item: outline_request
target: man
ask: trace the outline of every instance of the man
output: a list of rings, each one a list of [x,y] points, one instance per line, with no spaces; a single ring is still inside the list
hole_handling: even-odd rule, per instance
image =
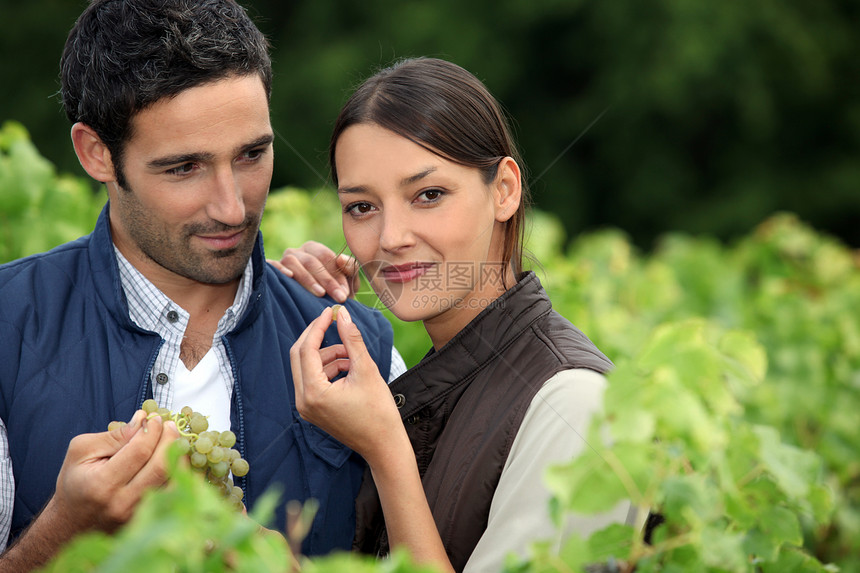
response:
[[[144,419],[138,408],[148,396],[175,412],[186,404],[210,416],[210,426],[236,432],[237,448],[250,463],[251,472],[239,481],[249,508],[271,484],[282,488],[283,500],[316,498],[321,506],[302,550],[309,555],[350,548],[354,527],[354,500],[364,467],[357,455],[301,419],[296,411],[289,362],[289,347],[328,303],[265,263],[259,227],[273,169],[273,132],[269,120],[271,69],[265,38],[233,0],[94,0],[71,30],[61,62],[63,104],[72,124],[71,139],[81,164],[93,178],[105,184],[109,200],[92,234],[48,252],[0,266],[0,539],[14,541],[0,559],[0,571],[26,571],[47,562],[75,533],[96,528],[110,531],[129,519],[143,491],[165,481],[164,450],[177,435],[174,424]],[[380,314],[349,300],[350,310],[384,376],[390,376],[393,355],[391,327]],[[124,430],[104,431],[111,420],[132,420]],[[284,530],[283,506],[276,513],[278,529]]]

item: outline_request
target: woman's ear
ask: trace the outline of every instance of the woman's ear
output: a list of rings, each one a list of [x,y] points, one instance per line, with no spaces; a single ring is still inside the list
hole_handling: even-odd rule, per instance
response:
[[[79,122],[72,125],[71,134],[74,149],[81,165],[92,178],[103,183],[107,183],[116,179],[114,167],[110,152],[107,147],[95,131],[87,125]]]
[[[518,210],[522,194],[522,186],[520,169],[514,158],[506,157],[500,161],[494,184],[495,219],[499,222],[504,222],[510,219]]]

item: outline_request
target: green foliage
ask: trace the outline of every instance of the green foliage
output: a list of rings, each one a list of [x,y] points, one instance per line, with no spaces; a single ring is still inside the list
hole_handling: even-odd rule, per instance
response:
[[[860,302],[860,257],[830,237],[817,233],[789,214],[777,214],[730,247],[712,240],[675,234],[664,236],[652,254],[641,255],[619,231],[603,231],[578,238],[567,252],[542,261],[547,270],[544,280],[556,308],[584,330],[620,366],[610,378],[610,397],[618,383],[623,385],[630,361],[635,360],[651,334],[694,317],[704,317],[711,326],[729,329],[717,348],[762,372],[767,364],[767,375],[757,384],[741,384],[739,374],[726,369],[720,377],[711,364],[709,382],[685,392],[677,386],[676,377],[660,372],[660,386],[653,382],[628,395],[629,409],[612,421],[613,428],[665,439],[664,434],[688,428],[700,443],[690,442],[687,447],[725,448],[741,426],[724,426],[725,420],[739,417],[758,428],[753,437],[776,450],[779,442],[816,453],[824,463],[822,483],[808,482],[810,503],[819,508],[831,496],[835,510],[831,519],[807,512],[798,513],[806,547],[824,562],[836,562],[846,571],[860,571],[860,463],[857,459],[860,437],[856,430],[856,413],[860,407],[860,315],[852,311]],[[658,361],[685,360],[704,373],[707,362],[702,354],[657,353]],[[798,477],[782,476],[781,487],[800,486],[808,473]],[[661,422],[656,413],[665,405],[672,405],[676,414]],[[769,460],[771,472],[780,470],[779,457]],[[672,391],[664,395],[661,389],[671,382]],[[682,377],[685,384],[694,379],[689,372]],[[761,427],[779,433],[779,441]],[[784,466],[800,462],[789,457]],[[647,371],[636,371],[636,376],[648,376]],[[694,400],[706,396],[705,405]],[[683,339],[672,342],[682,348]]]
[[[0,128],[0,214],[0,263],[47,250],[57,245],[78,237],[89,230],[103,203],[85,180],[70,176],[58,176],[53,166],[36,150],[23,126],[14,122],[6,122]]]
[[[146,493],[132,520],[116,534],[91,533],[80,536],[44,569],[44,573],[128,573],[156,571],[174,571],[178,573],[229,571],[255,573],[263,571],[288,571],[293,560],[285,539],[280,534],[261,528],[259,524],[270,522],[277,500],[277,492],[270,492],[263,497],[249,516],[239,513],[215,488],[206,482],[202,475],[179,463],[179,451],[174,447],[171,458],[169,486]]]
[[[666,520],[656,529],[652,546],[644,545],[640,533],[628,527],[612,526],[591,536],[586,549],[576,553],[577,564],[603,561],[609,557],[638,566],[636,571],[660,571],[669,566],[682,566],[684,571],[752,571],[779,563],[788,554],[795,555],[803,545],[801,517],[819,524],[826,522],[832,507],[823,478],[822,461],[815,453],[783,443],[774,427],[754,424],[745,418],[743,405],[735,397],[764,382],[764,350],[747,334],[721,329],[702,319],[693,319],[660,325],[637,355],[619,366],[610,376],[604,416],[596,420],[589,442],[593,449],[568,464],[549,469],[546,480],[559,501],[558,509],[582,513],[605,511],[627,498],[644,512],[654,507]],[[824,571],[823,566],[811,558],[802,571]],[[609,429],[611,445],[601,438],[601,427]],[[548,558],[538,554],[536,561]]]
[[[259,526],[271,522],[278,497],[277,492],[271,491],[264,495],[249,515],[241,514],[200,474],[181,462],[182,456],[178,448],[172,448],[169,468],[170,479],[166,487],[146,493],[131,521],[113,535],[97,532],[81,535],[69,545],[41,573],[147,573],[153,571],[171,571],[177,573],[210,573],[223,572],[270,573],[296,571],[308,573],[339,573],[343,571],[374,573],[430,573],[432,569],[416,566],[406,552],[398,551],[385,561],[348,554],[335,554],[319,559],[296,558],[283,535]]]
[[[406,551],[396,549],[387,559],[380,560],[370,556],[364,556],[353,554],[340,553],[316,559],[304,559],[300,570],[304,573],[341,573],[347,571],[351,573],[433,573],[437,569],[429,567],[416,565]]]
[[[287,247],[298,247],[306,241],[312,240],[325,244],[337,252],[346,250],[340,215],[341,209],[339,201],[331,189],[322,188],[309,192],[293,188],[273,191],[267,201],[266,214],[261,225],[261,229],[266,240],[266,250],[268,258],[279,258]]]
[[[509,558],[509,571],[595,571],[636,565],[637,571],[833,571],[832,562],[844,572],[860,571],[860,436],[855,427],[860,405],[860,313],[860,255],[787,214],[774,215],[734,244],[679,234],[665,234],[652,253],[642,254],[622,231],[608,230],[579,236],[569,245],[556,218],[540,211],[533,218],[529,249],[540,257],[539,273],[557,309],[587,333],[618,365],[609,377],[604,418],[596,422],[589,438],[593,451],[548,471],[547,480],[557,497],[550,510],[558,521],[568,512],[602,511],[624,498],[661,513],[667,521],[654,530],[653,546],[644,545],[638,532],[616,524],[585,539],[572,536],[555,552],[549,543],[537,543],[527,561]],[[282,570],[291,563],[286,544],[260,532],[231,510],[222,516],[221,499],[178,471],[170,486],[149,495],[132,523],[115,536],[87,535],[51,566],[51,571],[135,571],[137,560],[149,569],[170,561],[180,570]],[[21,126],[6,124],[0,134],[0,219],[3,223],[3,259],[33,252],[21,246],[33,240],[43,249],[91,230],[99,204],[84,182],[58,175],[34,150]],[[341,248],[340,209],[330,191],[273,191],[264,220],[264,232],[270,257],[311,238]],[[404,554],[382,562],[347,555],[301,562],[308,571],[416,571]],[[414,364],[429,346],[421,326],[392,320],[408,364]],[[252,517],[265,523],[271,500],[260,504]],[[359,297],[378,305],[365,286]],[[61,210],[63,190],[74,190]],[[63,226],[65,237],[47,234]]]

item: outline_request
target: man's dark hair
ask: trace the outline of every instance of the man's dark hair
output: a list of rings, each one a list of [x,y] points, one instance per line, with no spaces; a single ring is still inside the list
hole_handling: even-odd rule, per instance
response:
[[[61,60],[61,89],[63,106],[70,121],[85,123],[96,132],[110,151],[119,186],[125,187],[122,165],[125,144],[131,136],[131,120],[135,114],[164,98],[174,97],[184,90],[235,75],[259,74],[269,96],[272,76],[268,42],[241,6],[232,0],[93,0],[79,18],[69,34]]]

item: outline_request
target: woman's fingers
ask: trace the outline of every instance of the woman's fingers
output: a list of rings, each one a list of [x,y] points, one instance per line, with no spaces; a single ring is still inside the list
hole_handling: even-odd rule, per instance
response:
[[[280,261],[272,264],[277,268],[297,281],[308,290],[317,296],[321,297],[327,294],[339,302],[344,302],[351,294],[357,274],[356,265],[349,262],[350,257],[342,255],[337,255],[327,246],[314,241],[308,241],[298,249],[292,248],[285,250]]]
[[[369,353],[358,328],[352,320],[350,315],[346,307],[342,307],[338,310],[337,319],[337,329],[348,356],[353,367],[358,369],[358,374],[366,373],[369,374],[374,371],[378,374],[378,370],[375,363]]]
[[[324,372],[327,378],[331,380],[341,373],[350,371],[351,362],[347,359],[340,359],[335,361],[324,364]]]
[[[339,359],[348,358],[347,350],[343,344],[336,344],[331,346],[325,347],[319,350],[321,360],[324,365]]]
[[[355,258],[345,254],[339,254],[336,261],[339,270],[346,279],[349,284],[349,296],[352,297],[359,291],[361,281],[359,272],[360,270],[360,266]]]
[[[300,413],[309,396],[314,396],[319,390],[321,384],[329,384],[321,354],[321,346],[327,329],[332,321],[332,308],[325,308],[319,317],[312,321],[294,344],[290,350],[291,368],[296,397],[296,403]],[[331,354],[330,349],[326,354]]]

